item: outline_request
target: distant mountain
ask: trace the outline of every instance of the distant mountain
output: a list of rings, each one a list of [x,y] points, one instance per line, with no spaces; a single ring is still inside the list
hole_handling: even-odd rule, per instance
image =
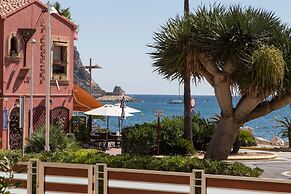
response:
[[[77,49],[77,47],[75,47],[74,50],[74,83],[76,84],[87,91],[89,94],[90,92],[90,83],[89,85],[90,75],[88,71],[87,71],[82,63],[80,56],[80,54]],[[105,91],[93,80],[92,81],[92,95],[96,97],[102,96],[105,95]],[[98,71],[97,69],[96,71]],[[93,71],[94,73],[94,70]]]

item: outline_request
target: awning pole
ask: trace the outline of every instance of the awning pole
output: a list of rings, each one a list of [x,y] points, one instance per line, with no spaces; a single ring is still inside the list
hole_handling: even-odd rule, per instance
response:
[[[107,116],[107,129],[109,129],[109,116]]]

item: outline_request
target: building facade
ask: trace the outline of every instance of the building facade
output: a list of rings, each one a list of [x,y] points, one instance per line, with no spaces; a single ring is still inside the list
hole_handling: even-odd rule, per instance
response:
[[[45,74],[47,63],[47,57],[51,56],[51,70],[50,74],[51,80],[50,88],[51,92],[50,100],[51,116],[51,123],[58,122],[62,124],[65,130],[69,131],[69,121],[71,117],[73,109],[73,103],[72,92],[73,88],[74,40],[76,25],[58,14],[50,13],[51,25],[51,44],[52,46],[50,54],[48,47],[48,21],[49,15],[47,5],[39,0],[0,0],[0,67],[1,71],[0,76],[0,112],[3,116],[0,117],[0,135],[2,139],[2,148],[7,149],[21,149],[25,140],[30,134],[29,130],[30,126],[30,88],[32,83],[31,76],[32,64],[34,64],[33,95],[33,131],[45,125],[45,105],[46,83]],[[19,128],[20,116],[20,105],[24,104],[24,123],[23,128]],[[33,39],[36,40],[36,45],[31,43]],[[32,55],[32,48],[33,46],[34,55]]]

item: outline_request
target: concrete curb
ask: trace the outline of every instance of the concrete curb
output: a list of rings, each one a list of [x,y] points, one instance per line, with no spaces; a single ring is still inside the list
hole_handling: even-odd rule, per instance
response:
[[[229,160],[268,160],[277,158],[277,155],[273,153],[269,153],[263,152],[264,153],[263,155],[255,156],[230,156],[226,159]],[[200,158],[198,159],[203,159],[204,155],[200,155],[196,157]],[[259,151],[258,153],[260,153]]]
[[[255,156],[229,156],[227,160],[268,160],[277,158],[277,155],[273,153],[265,152],[256,152],[259,153],[263,153],[263,155]],[[111,155],[117,155],[121,154],[121,149],[118,149],[115,148],[108,150],[105,152]],[[191,157],[196,157],[200,159],[203,159],[204,157],[204,155],[195,155]],[[165,157],[163,156],[154,156],[158,158],[161,157]]]
[[[257,156],[229,156],[227,160],[268,160],[277,158],[277,155],[272,153],[268,153],[268,154]]]
[[[270,148],[266,147],[242,147],[239,149],[253,150],[264,151],[279,152],[291,152],[291,148],[286,148],[274,147]]]

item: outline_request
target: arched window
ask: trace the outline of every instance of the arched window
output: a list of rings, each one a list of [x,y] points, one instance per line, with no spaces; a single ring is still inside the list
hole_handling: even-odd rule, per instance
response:
[[[19,53],[18,50],[18,38],[14,35],[13,34],[10,38],[9,43],[9,47],[10,45],[9,50],[9,56],[12,57],[17,57]]]

